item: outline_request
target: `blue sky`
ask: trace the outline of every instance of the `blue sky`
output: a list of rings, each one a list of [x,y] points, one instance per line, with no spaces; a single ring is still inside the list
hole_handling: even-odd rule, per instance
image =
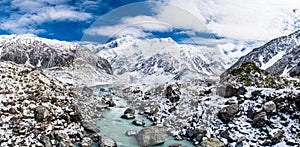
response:
[[[114,37],[119,37],[125,34],[130,34],[140,38],[167,37],[171,37],[176,41],[180,43],[195,43],[210,46],[217,46],[230,55],[238,57],[248,52],[250,48],[260,45],[265,42],[274,38],[291,33],[300,27],[300,0],[253,0],[249,1],[239,0],[158,0],[154,2],[149,0],[41,0],[0,0],[0,34],[34,34],[38,36],[46,38],[70,41],[91,40],[97,41],[102,43]]]
[[[53,0],[49,1],[45,0],[0,0],[0,6],[2,11],[0,14],[0,20],[2,24],[0,26],[0,34],[34,34],[43,37],[48,38],[52,38],[60,40],[75,41],[79,41],[83,35],[83,31],[96,21],[99,17],[108,12],[116,8],[129,3],[141,1],[142,0],[97,0],[93,1],[83,0]]]

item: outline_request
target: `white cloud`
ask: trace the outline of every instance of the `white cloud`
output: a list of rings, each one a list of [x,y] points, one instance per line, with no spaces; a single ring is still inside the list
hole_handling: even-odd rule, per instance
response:
[[[134,17],[127,17],[123,18],[123,24],[127,25],[128,26],[133,26],[142,30],[147,31],[159,31],[163,32],[166,31],[170,31],[172,28],[173,27],[169,24],[163,21],[161,21],[155,18],[156,17],[146,16],[136,16]]]
[[[111,26],[95,27],[85,30],[85,33],[92,35],[98,35],[111,37],[116,36],[114,37],[119,37],[125,34],[129,34],[133,35],[133,36],[138,38],[139,37],[145,37],[151,35],[146,33],[142,30],[141,29],[130,26],[122,25],[114,25],[116,26]]]
[[[45,32],[46,30],[35,28],[39,25],[46,22],[59,21],[84,21],[93,18],[91,14],[83,12],[76,11],[73,7],[63,4],[67,0],[58,0],[47,2],[49,1],[41,0],[34,1],[28,0],[27,1],[21,0],[15,0],[10,3],[11,9],[15,9],[18,11],[12,11],[8,18],[5,18],[0,21],[1,23],[0,25],[1,29],[10,31],[10,32],[19,34],[30,33],[36,34]],[[49,4],[54,5],[49,7]]]
[[[140,33],[143,32],[149,32],[153,31],[162,32],[166,32],[171,31],[176,28],[177,29],[185,30],[191,32],[201,32],[206,31],[206,29],[202,22],[196,17],[194,15],[183,9],[169,5],[165,5],[159,3],[153,7],[154,11],[155,11],[156,15],[152,16],[141,15],[128,17],[129,16],[123,16],[124,7],[120,10],[119,14],[121,19],[121,22],[114,25],[106,26],[93,26],[84,32],[90,34],[96,35],[94,34],[101,35],[111,37],[117,34],[119,35],[123,35],[125,34],[115,33],[118,32],[129,33],[134,35],[138,37],[147,37],[144,35],[151,35],[151,33]],[[125,31],[125,29],[136,30],[133,32],[139,32],[138,35],[134,34],[130,31]],[[132,11],[132,6],[128,7],[128,11]],[[141,5],[137,3],[136,7],[140,7]],[[119,12],[117,8],[113,13]],[[102,19],[97,21],[103,21]]]
[[[158,31],[163,32],[172,30],[173,26],[157,19],[155,17],[140,15],[141,16],[129,17],[125,17],[121,19],[121,23],[109,26],[94,26],[86,30],[85,29],[85,33],[92,35],[99,35],[111,37],[115,36],[116,37],[121,36],[125,34],[130,34],[134,36],[135,37],[146,37],[150,35],[151,35],[151,33],[147,33],[145,32],[152,31]]]
[[[210,32],[215,33],[221,36],[237,40],[249,41],[250,40],[269,40],[276,37],[293,32],[295,28],[294,24],[295,18],[300,16],[299,10],[297,13],[293,13],[293,9],[300,9],[299,0],[254,0],[249,1],[239,0],[210,0],[206,1],[194,0],[185,1],[179,0],[169,0],[165,2],[177,6],[186,10],[193,14],[200,19],[205,23]]]
[[[196,32],[207,32],[216,34],[220,36],[235,40],[248,41],[266,41],[284,34],[288,34],[294,31],[296,23],[295,20],[300,18],[300,9],[299,0],[295,1],[296,0],[253,0],[249,1],[239,0],[209,0],[205,1],[199,0],[190,0],[186,1],[178,0],[166,0],[162,3],[159,3],[154,7],[156,14],[155,16],[145,16],[127,17],[122,20],[121,24],[116,24],[114,28],[117,29],[121,29],[125,26],[131,26],[137,29],[149,31],[167,31],[173,28],[177,28],[189,30]],[[295,14],[293,11],[294,9],[299,9]]]
[[[73,11],[75,10],[70,10],[63,8],[56,9],[54,8],[49,8],[49,10],[43,14],[45,15],[49,15],[50,20],[65,20],[78,21],[82,21],[92,18],[92,15],[88,13]]]
[[[159,10],[158,14],[156,17],[157,19],[166,23],[174,27],[193,31],[198,32],[206,31],[206,29],[202,21],[193,14],[183,9],[170,5],[166,5],[168,6],[163,6],[161,10]]]

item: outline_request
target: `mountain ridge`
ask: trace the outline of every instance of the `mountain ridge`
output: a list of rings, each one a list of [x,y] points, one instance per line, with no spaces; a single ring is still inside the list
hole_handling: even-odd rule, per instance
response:
[[[154,81],[167,82],[172,79],[182,76],[193,79],[201,77],[208,78],[216,77],[225,70],[225,62],[223,61],[225,57],[220,50],[210,48],[202,46],[198,46],[183,44],[177,44],[173,39],[169,38],[136,39],[129,36],[124,36],[106,44],[93,46],[87,45],[89,48],[94,50],[96,54],[107,59],[112,65],[114,72],[116,75],[128,77],[128,82],[139,81],[137,82]]]
[[[248,62],[252,62],[256,64],[256,66],[260,67],[268,72],[278,75],[287,76],[299,76],[300,74],[299,69],[300,71],[300,63],[299,65],[300,59],[298,58],[300,55],[300,30],[298,30],[291,34],[286,36],[283,36],[273,39],[267,43],[259,47],[254,49],[246,55],[241,57],[234,65],[230,67],[227,71],[242,64],[243,63]]]

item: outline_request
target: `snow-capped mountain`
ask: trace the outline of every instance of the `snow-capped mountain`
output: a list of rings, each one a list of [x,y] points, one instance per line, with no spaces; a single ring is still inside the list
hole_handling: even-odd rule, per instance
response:
[[[254,49],[251,52],[244,56],[239,59],[231,68],[237,67],[243,63],[248,62],[252,62],[262,69],[266,70],[266,71],[277,75],[288,76],[299,76],[300,74],[300,30],[299,30],[287,36],[284,36],[274,39],[262,46]]]
[[[136,83],[134,82],[151,83],[167,82],[173,79],[188,79],[211,78],[217,77],[221,72],[225,71],[225,62],[223,62],[226,57],[218,50],[200,46],[178,44],[170,38],[139,39],[135,39],[131,36],[125,36],[103,45],[87,46],[96,51],[97,55],[105,58],[111,63],[114,74],[124,78],[125,82]],[[186,78],[182,78],[183,75]]]
[[[65,77],[61,79],[70,79],[70,82],[75,82],[84,83],[92,86],[95,81],[108,82],[104,80],[111,78],[112,71],[110,64],[104,59],[94,54],[87,47],[83,47],[76,43],[40,38],[33,35],[0,35],[0,61],[10,61],[14,62],[18,64],[26,64],[34,67],[38,67],[43,68],[54,74],[57,78],[61,77]]]

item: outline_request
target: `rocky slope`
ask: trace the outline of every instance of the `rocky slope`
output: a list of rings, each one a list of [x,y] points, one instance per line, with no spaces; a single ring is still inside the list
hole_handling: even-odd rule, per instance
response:
[[[68,77],[73,80],[79,83],[92,84],[93,81],[103,81],[111,79],[112,69],[110,64],[104,59],[100,57],[95,55],[87,48],[81,46],[75,43],[66,42],[62,41],[46,39],[30,35],[2,35],[0,38],[0,61],[10,61],[14,62],[18,64],[26,64],[34,67],[48,69],[57,77]],[[85,77],[86,74],[89,74],[89,77]]]
[[[211,78],[215,78],[225,70],[225,62],[223,62],[225,57],[217,49],[213,49],[201,46],[184,45],[178,44],[170,38],[164,38],[146,39],[142,40],[133,38],[130,36],[125,36],[103,45],[86,45],[96,51],[98,55],[107,59],[112,65],[114,74],[124,81],[130,83],[162,83],[170,81],[173,79],[179,79],[183,80],[192,79],[197,79],[198,77]]]
[[[266,70],[267,72],[272,73],[277,75],[290,76],[294,77],[295,76],[299,76],[300,74],[300,45],[300,31],[297,31],[287,36],[283,36],[272,40],[264,45],[258,48],[253,49],[251,52],[244,56],[239,59],[231,68],[237,67],[243,63],[248,62],[252,62],[262,69]]]
[[[0,129],[1,143],[0,141],[1,146],[48,146],[71,146],[76,142],[80,142],[85,137],[86,131],[83,120],[87,121],[91,121],[91,118],[85,115],[77,104],[79,95],[77,94],[72,85],[62,82],[50,76],[42,70],[32,68],[28,66],[19,65],[11,62],[0,62],[0,72],[1,76],[0,83],[0,103],[1,125]]]
[[[1,126],[0,131],[0,142],[1,146],[73,146],[77,144],[81,146],[90,146],[94,143],[104,146],[116,146],[115,141],[100,134],[99,133],[99,127],[95,125],[94,117],[100,117],[101,113],[96,108],[96,104],[103,104],[93,93],[93,91],[85,86],[89,86],[107,82],[114,78],[112,74],[112,69],[109,63],[104,59],[95,55],[87,48],[77,45],[79,44],[41,38],[30,35],[2,35],[0,38],[0,72],[1,76],[0,83],[0,98],[1,96],[0,111],[1,117],[0,122]]]

